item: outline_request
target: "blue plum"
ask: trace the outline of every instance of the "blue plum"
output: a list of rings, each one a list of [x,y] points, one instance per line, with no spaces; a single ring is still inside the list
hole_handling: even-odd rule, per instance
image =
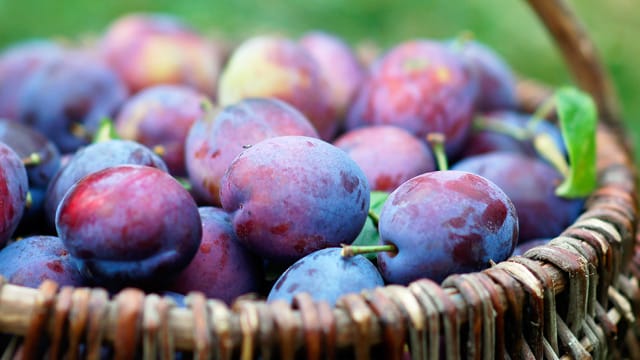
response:
[[[166,165],[163,160],[147,147],[136,142],[125,140],[110,140],[103,142],[98,142],[79,149],[57,173],[48,186],[45,201],[45,212],[47,220],[53,225],[55,221],[55,214],[59,203],[71,186],[83,177],[108,167],[127,164],[149,166],[168,171]]]
[[[405,284],[420,278],[429,278],[438,282],[451,274],[478,271],[489,266],[490,261],[499,262],[508,258],[517,244],[518,236],[518,221],[514,205],[504,192],[494,183],[480,176],[467,172],[450,170],[430,172],[413,178],[392,192],[384,205],[379,218],[380,244],[396,246],[397,252],[382,252],[377,255],[378,266],[385,280],[392,283]]]
[[[190,130],[185,145],[186,166],[193,189],[198,198],[205,203],[220,206],[220,180],[235,157],[241,153],[245,146],[254,144],[267,138],[288,135],[299,135],[313,137],[318,137],[318,133],[306,117],[295,108],[280,100],[272,98],[253,98],[242,100],[235,104],[224,107],[218,112],[207,113],[203,118],[196,121]]]
[[[291,303],[296,294],[306,292],[316,301],[326,301],[333,307],[337,300],[342,296],[349,293],[357,293],[363,290],[384,286],[384,281],[375,265],[363,256],[343,257],[341,254],[342,248],[325,248],[311,253],[300,259],[288,268],[278,279],[268,294],[267,301],[284,300]]]
[[[358,166],[344,151],[319,139],[302,136],[282,136],[263,140],[242,152],[232,163],[222,179],[220,194],[223,208],[231,214],[234,228],[241,243],[265,258],[286,261],[294,261],[316,250],[353,242],[364,225],[369,207],[370,189],[366,176]]]
[[[433,154],[425,141],[419,139],[409,132],[399,127],[381,125],[377,126],[371,126],[354,129],[345,133],[335,140],[333,144],[345,151],[359,165],[366,175],[372,190],[383,191],[392,191],[407,180],[423,173],[436,170]]]
[[[230,305],[238,296],[259,290],[261,280],[262,265],[258,258],[239,243],[231,222],[230,216],[223,209],[212,207],[200,207],[199,211],[203,229],[203,237],[197,253],[187,268],[180,272],[166,289],[181,294],[186,294],[192,291],[198,291],[204,293],[207,297],[221,299]]]
[[[516,153],[502,152],[495,152],[475,156],[467,158],[455,164],[452,169],[471,172],[487,178],[497,184],[512,200],[516,208],[520,226],[520,243],[537,238],[553,237],[558,235],[576,219],[582,210],[584,199],[567,199],[559,197],[555,194],[556,187],[562,182],[563,178],[561,174],[542,160]]]
[[[471,129],[478,89],[478,80],[460,56],[449,47],[439,42],[428,40],[414,40],[399,44],[386,53],[372,66],[370,75],[363,84],[347,116],[347,129],[370,125],[393,125],[405,128],[419,137],[423,137],[432,132],[443,133],[447,139],[446,150],[448,156],[453,157],[462,149]]]
[[[0,274],[13,284],[27,287],[36,288],[46,279],[52,280],[62,286],[81,286],[85,284],[84,280],[73,260],[64,246],[60,238],[52,236],[32,236],[11,243],[0,251]]]
[[[126,101],[115,120],[116,129],[121,138],[138,142],[152,149],[158,146],[162,147],[162,158],[167,165],[171,174],[178,176],[186,176],[184,151],[186,138],[190,128],[195,121],[204,115],[203,104],[207,97],[185,86],[171,85],[158,85],[144,89]]]
[[[101,120],[105,117],[113,117],[128,95],[127,90],[118,75],[92,55],[78,51],[68,51],[64,55],[46,63],[35,71],[25,83],[19,97],[19,121],[35,128],[53,141],[62,153],[72,152],[89,142],[91,136],[97,129]]]
[[[28,179],[26,170],[21,158],[6,144],[0,142],[0,244],[0,248],[4,246],[11,237],[16,229],[21,219],[24,212],[26,202],[28,187]]]
[[[77,261],[83,275],[104,287],[116,287],[125,284],[136,284],[154,286],[159,281],[166,281],[167,277],[184,269],[195,256],[202,237],[202,227],[196,203],[180,183],[164,171],[152,167],[136,165],[121,165],[104,169],[86,176],[72,186],[59,205],[56,217],[56,229],[65,246]]]

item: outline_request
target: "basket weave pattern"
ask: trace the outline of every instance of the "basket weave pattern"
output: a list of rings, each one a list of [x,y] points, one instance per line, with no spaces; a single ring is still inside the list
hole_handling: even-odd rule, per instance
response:
[[[118,360],[137,357],[173,359],[178,351],[191,352],[196,359],[345,358],[417,359],[572,358],[583,359],[640,358],[640,328],[635,320],[640,313],[640,242],[636,233],[638,212],[635,165],[621,128],[615,99],[608,79],[583,31],[563,1],[529,1],[558,43],[579,85],[590,92],[597,101],[602,118],[597,135],[597,160],[599,186],[586,202],[585,210],[576,222],[545,246],[534,248],[523,256],[513,257],[481,272],[449,276],[441,285],[425,279],[403,286],[392,285],[342,297],[334,308],[305,294],[297,295],[293,305],[278,301],[271,303],[249,298],[239,299],[231,307],[195,292],[187,296],[187,308],[178,308],[170,299],[146,294],[137,289],[126,289],[111,298],[104,289],[61,287],[47,280],[36,290],[8,284],[0,277],[0,334],[0,344],[4,349],[2,358],[102,358],[106,344]],[[524,79],[517,88],[523,111],[532,111],[549,96],[549,89]]]

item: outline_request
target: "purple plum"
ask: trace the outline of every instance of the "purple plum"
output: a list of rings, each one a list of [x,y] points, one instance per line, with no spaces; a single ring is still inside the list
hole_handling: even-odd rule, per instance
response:
[[[370,188],[365,175],[355,162],[342,150],[319,139],[302,136],[281,136],[263,140],[242,152],[232,163],[222,179],[220,194],[223,208],[231,214],[233,225],[240,241],[252,251],[268,259],[287,261],[294,261],[314,251],[324,248],[353,242],[362,228],[366,219],[369,206]]]
[[[28,187],[28,181],[27,172],[21,158],[6,144],[0,142],[0,245],[0,249],[6,244],[13,234],[17,227],[21,219],[25,209]]]

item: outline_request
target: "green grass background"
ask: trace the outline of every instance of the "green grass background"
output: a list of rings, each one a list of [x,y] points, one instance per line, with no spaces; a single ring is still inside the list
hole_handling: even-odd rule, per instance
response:
[[[373,40],[385,48],[407,39],[419,37],[446,38],[467,30],[502,54],[517,72],[539,79],[553,85],[563,85],[571,82],[563,62],[548,35],[524,0],[320,0],[293,1],[275,0],[254,1],[156,0],[76,0],[62,1],[24,0],[0,0],[0,48],[23,39],[38,37],[61,37],[74,38],[81,34],[99,34],[114,18],[131,11],[157,11],[175,14],[202,31],[215,31],[230,39],[238,40],[257,33],[277,31],[294,37],[310,29],[323,29],[337,34],[351,43],[366,39]],[[624,118],[635,144],[640,138],[640,124],[636,118],[640,112],[640,102],[637,95],[640,84],[640,73],[637,62],[640,57],[640,0],[569,0],[571,4],[592,36],[613,79],[623,106]],[[636,146],[636,153],[640,154],[640,146]]]

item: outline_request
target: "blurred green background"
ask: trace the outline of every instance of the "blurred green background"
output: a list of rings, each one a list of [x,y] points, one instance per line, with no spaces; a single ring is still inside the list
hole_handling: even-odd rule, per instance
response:
[[[335,33],[353,44],[362,40],[373,40],[384,48],[410,38],[421,37],[443,38],[452,37],[467,30],[502,54],[517,72],[539,79],[553,85],[567,84],[571,81],[560,57],[548,35],[524,0],[395,0],[307,0],[303,1],[265,0],[208,1],[204,0],[113,0],[99,1],[79,0],[57,1],[29,0],[0,0],[0,48],[23,39],[38,37],[59,37],[76,38],[80,34],[97,35],[118,16],[131,11],[157,11],[175,14],[202,31],[213,31],[235,41],[258,33],[275,31],[295,37],[308,30],[322,29]],[[635,64],[640,56],[640,5],[639,0],[569,0],[571,4],[592,36],[612,76],[623,106],[624,117],[635,144],[640,140],[640,123],[635,119],[640,112],[640,103],[636,95],[640,82],[640,72]],[[640,149],[636,145],[636,154],[640,154]]]

